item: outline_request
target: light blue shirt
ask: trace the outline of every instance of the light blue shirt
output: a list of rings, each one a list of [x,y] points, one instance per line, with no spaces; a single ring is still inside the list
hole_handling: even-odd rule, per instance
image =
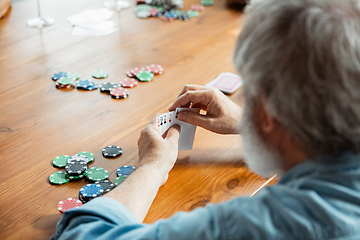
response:
[[[350,240],[360,240],[360,155],[345,153],[337,157],[331,156],[306,161],[294,167],[284,175],[277,185],[266,187],[253,197],[239,197],[220,204],[209,204],[203,208],[198,208],[190,212],[180,212],[168,219],[159,220],[152,224],[145,224],[139,223],[128,209],[115,200],[105,197],[101,197],[93,200],[79,208],[70,210],[64,213],[58,224],[56,233],[51,239],[75,239],[79,240],[104,239],[167,239],[171,240],[184,239],[208,240],[217,239],[255,239],[288,240],[292,239],[311,240],[315,239]]]

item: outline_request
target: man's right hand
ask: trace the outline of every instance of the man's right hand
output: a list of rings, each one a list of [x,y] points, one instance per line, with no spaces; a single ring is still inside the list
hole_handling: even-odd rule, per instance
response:
[[[172,105],[170,106],[169,111],[173,111],[177,108],[181,107],[200,108],[206,111],[206,115],[202,115],[197,113],[183,111],[178,113],[178,119],[185,122],[199,126],[216,133],[227,134],[239,134],[240,122],[242,114],[242,108],[233,102],[216,88],[209,88],[197,85],[185,85],[181,91],[178,97]]]

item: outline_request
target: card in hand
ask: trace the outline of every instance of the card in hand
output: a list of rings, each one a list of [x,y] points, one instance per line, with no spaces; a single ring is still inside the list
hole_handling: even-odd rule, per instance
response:
[[[241,77],[237,75],[232,73],[226,72],[227,73],[222,73],[219,75],[213,80],[204,86],[211,87],[215,87],[219,89],[221,91],[227,94],[230,94],[236,91],[242,84],[243,83]]]
[[[200,109],[186,108],[178,108],[174,111],[170,112],[159,115],[157,119],[156,119],[159,131],[159,132],[162,136],[169,128],[175,124],[176,124],[180,125],[181,129],[181,130],[178,143],[179,149],[180,150],[191,150],[193,145],[196,130],[196,126],[182,121],[178,120],[177,115],[180,111],[190,111],[199,113]]]

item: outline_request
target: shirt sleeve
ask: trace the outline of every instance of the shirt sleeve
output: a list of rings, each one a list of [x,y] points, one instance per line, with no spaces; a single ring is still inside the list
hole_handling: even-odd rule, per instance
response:
[[[203,240],[221,239],[222,232],[220,228],[219,218],[212,204],[208,204],[206,208],[198,208],[190,212],[180,212],[168,219],[159,220],[152,224],[143,224],[138,222],[130,211],[119,202],[110,198],[104,197],[100,197],[89,202],[78,208],[69,210],[64,213],[57,225],[56,234],[52,236],[51,240],[74,239],[80,240],[99,239],[116,239],[120,240],[127,239],[170,239],[174,240],[181,239],[194,239]]]

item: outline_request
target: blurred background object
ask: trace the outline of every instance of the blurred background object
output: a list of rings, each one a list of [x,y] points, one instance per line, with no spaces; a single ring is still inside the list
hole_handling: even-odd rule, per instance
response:
[[[226,0],[226,3],[228,7],[234,9],[238,10],[242,10],[246,5],[250,3],[250,0]]]
[[[8,11],[11,5],[11,0],[0,0],[0,18],[4,17],[5,15]]]

